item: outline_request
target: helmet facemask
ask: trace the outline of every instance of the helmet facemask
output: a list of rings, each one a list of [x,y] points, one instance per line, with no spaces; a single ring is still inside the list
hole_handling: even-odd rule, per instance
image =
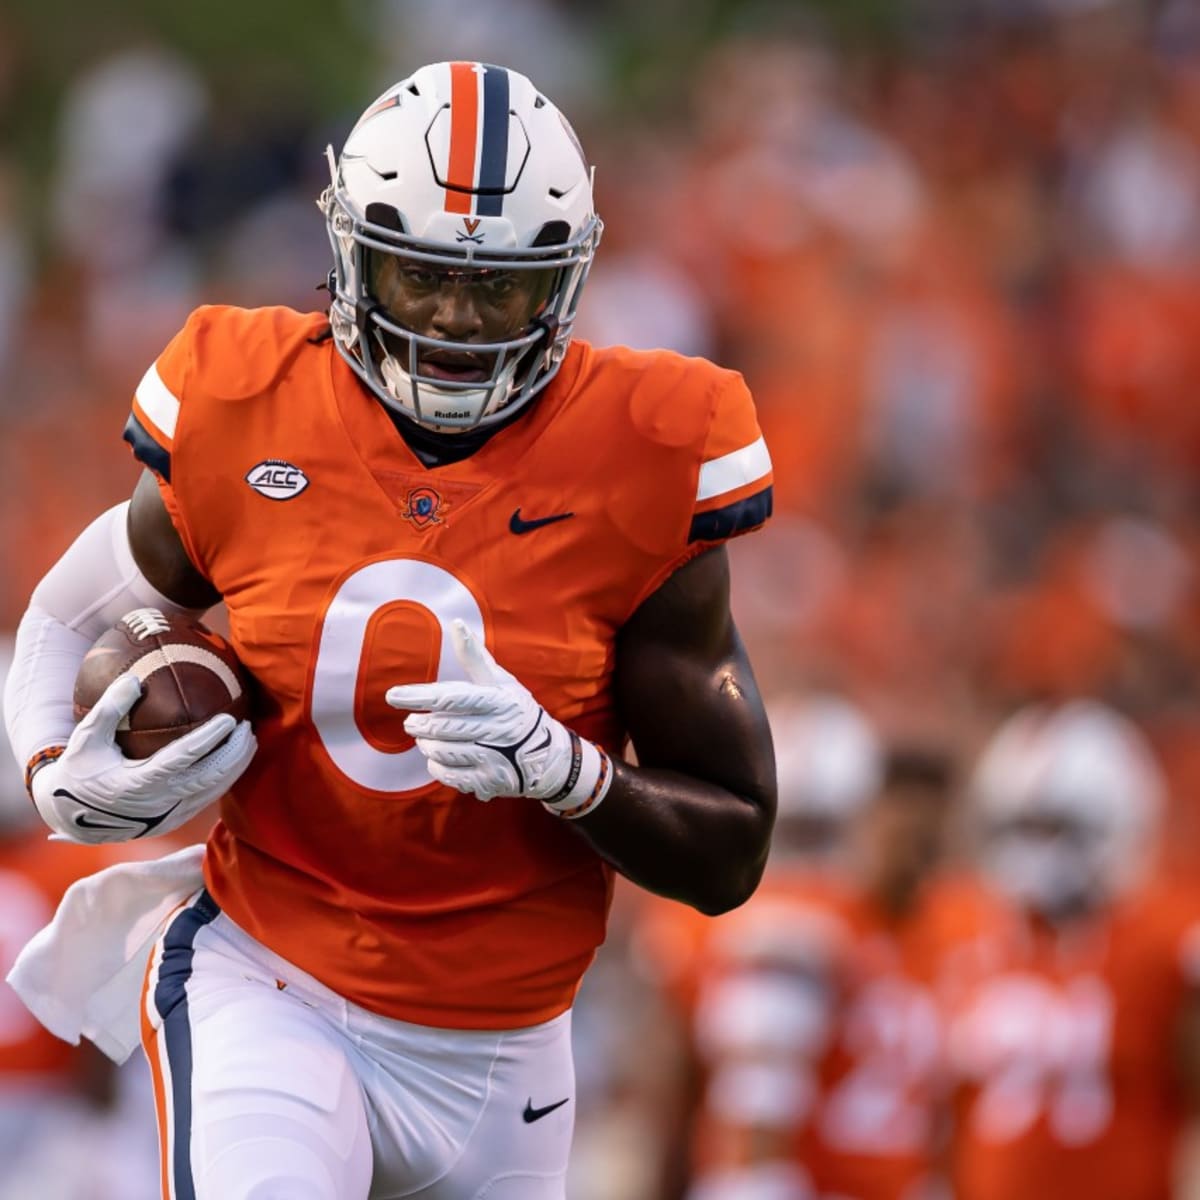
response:
[[[983,858],[983,867],[1003,892],[1021,906],[1050,920],[1061,920],[1087,912],[1108,902],[1113,881],[1103,831],[1067,817],[1059,819],[1050,814],[1020,818],[1002,824],[990,832]]]

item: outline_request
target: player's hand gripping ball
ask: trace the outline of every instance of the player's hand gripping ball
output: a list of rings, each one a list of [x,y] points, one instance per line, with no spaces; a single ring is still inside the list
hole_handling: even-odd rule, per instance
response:
[[[126,758],[143,759],[217,715],[227,712],[240,722],[247,717],[249,708],[246,675],[228,642],[196,620],[168,615],[147,607],[130,612],[95,642],[81,665],[74,687],[74,716],[79,722],[118,676],[130,671],[142,684],[142,694],[116,728],[116,743]]]

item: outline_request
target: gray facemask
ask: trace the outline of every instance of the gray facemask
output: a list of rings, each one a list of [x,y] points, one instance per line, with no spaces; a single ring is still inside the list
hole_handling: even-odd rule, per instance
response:
[[[1051,918],[1093,906],[1102,896],[1104,887],[1102,873],[1086,845],[1078,841],[1061,838],[1049,839],[1010,835],[998,837],[984,855],[984,865],[998,887],[1021,906]]]

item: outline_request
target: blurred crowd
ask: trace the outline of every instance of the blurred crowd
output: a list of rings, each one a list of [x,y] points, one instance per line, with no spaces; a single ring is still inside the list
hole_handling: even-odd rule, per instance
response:
[[[773,715],[785,810],[767,884],[745,910],[714,922],[619,889],[611,937],[581,995],[576,1028],[580,1088],[573,1200],[1009,1200],[1162,1200],[1187,1188],[1178,1153],[1200,1059],[1190,1000],[1200,977],[1200,905],[1189,880],[1200,862],[1200,7],[1194,0],[898,0],[878,37],[849,37],[818,3],[615,4],[609,16],[569,0],[376,0],[340,13],[374,49],[345,112],[331,111],[297,80],[272,69],[264,89],[221,89],[206,64],[147,30],[81,65],[57,96],[42,167],[0,149],[0,630],[14,627],[34,583],[93,514],[128,495],[138,470],[119,442],[132,388],[192,307],[206,301],[323,309],[329,246],[314,202],[327,170],[322,149],[387,82],[428,59],[481,57],[525,70],[573,117],[593,163],[605,235],[582,305],[579,336],[709,356],[746,374],[776,468],[776,516],[767,530],[734,544],[735,611]],[[21,1096],[50,1077],[12,1057],[0,1023],[0,1147],[10,1140]],[[0,1154],[0,1197],[138,1200],[136,1187],[8,1191]],[[20,58],[0,52],[0,110],[17,104]],[[654,58],[630,42],[676,28],[688,49]],[[37,857],[29,840],[0,865],[1,886]],[[0,958],[20,939],[0,923]]]

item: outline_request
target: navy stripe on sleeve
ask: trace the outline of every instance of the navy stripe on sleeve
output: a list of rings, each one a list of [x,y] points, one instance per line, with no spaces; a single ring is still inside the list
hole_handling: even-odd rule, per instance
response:
[[[769,486],[761,491],[727,506],[695,515],[692,520],[688,541],[719,541],[762,524],[771,516],[773,505],[773,488]]]
[[[135,415],[131,413],[124,428],[123,439],[130,444],[137,459],[167,482],[170,482],[170,452],[161,447],[151,436]]]
[[[509,129],[509,74],[505,68],[489,66],[483,76],[483,112],[481,154],[477,189],[476,214],[486,216],[498,216],[502,214],[503,194],[506,183]]]

